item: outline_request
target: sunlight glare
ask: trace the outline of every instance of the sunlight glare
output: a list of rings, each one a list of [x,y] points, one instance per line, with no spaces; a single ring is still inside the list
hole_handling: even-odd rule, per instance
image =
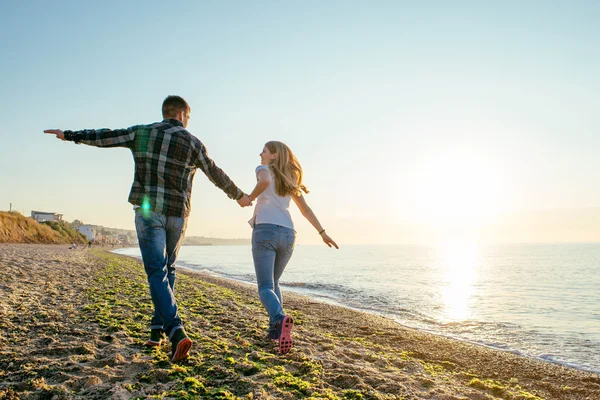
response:
[[[447,285],[443,292],[442,296],[444,308],[444,316],[450,321],[459,321],[467,319],[469,315],[469,302],[473,292],[473,285],[479,250],[476,242],[464,240],[457,240],[444,243],[441,247],[440,252],[441,267],[445,269],[445,281]]]

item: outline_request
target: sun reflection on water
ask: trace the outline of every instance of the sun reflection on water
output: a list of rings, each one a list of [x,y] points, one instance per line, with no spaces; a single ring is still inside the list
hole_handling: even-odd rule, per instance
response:
[[[456,322],[466,320],[469,316],[469,305],[471,297],[473,293],[473,284],[475,279],[476,267],[479,254],[479,249],[477,243],[472,241],[452,241],[446,243],[440,247],[440,263],[444,273],[444,279],[445,287],[442,292],[443,310],[443,317],[450,322]]]

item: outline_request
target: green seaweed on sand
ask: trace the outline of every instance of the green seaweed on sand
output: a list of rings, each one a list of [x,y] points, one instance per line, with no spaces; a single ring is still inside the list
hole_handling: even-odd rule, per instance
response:
[[[295,320],[295,347],[285,357],[278,353],[277,344],[265,338],[268,320],[254,287],[181,271],[178,275],[176,295],[188,334],[194,343],[189,357],[181,363],[171,364],[169,344],[153,348],[144,347],[152,310],[144,268],[139,260],[92,248],[75,252],[56,246],[29,246],[7,245],[0,254],[5,269],[0,269],[0,280],[10,284],[1,289],[8,307],[0,306],[0,398],[101,398],[114,390],[116,397],[170,399],[337,399],[499,398],[507,400],[525,400],[599,398],[600,379],[594,376],[529,361],[509,354],[498,353],[402,328],[385,319],[319,303],[289,294],[286,310]],[[540,383],[540,376],[554,377]],[[503,367],[509,367],[513,373],[504,373]]]

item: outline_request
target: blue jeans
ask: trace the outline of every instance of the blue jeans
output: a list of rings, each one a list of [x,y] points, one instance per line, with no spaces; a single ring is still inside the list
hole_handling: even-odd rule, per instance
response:
[[[175,285],[175,263],[187,226],[187,218],[169,217],[150,211],[137,208],[135,215],[135,222],[138,239],[145,270],[148,280],[152,300],[154,307],[154,315],[151,322],[151,329],[163,329],[170,338],[176,330],[183,328],[174,295]]]
[[[252,235],[252,250],[260,300],[268,313],[271,327],[284,317],[282,297],[279,285],[280,278],[292,255],[295,241],[295,231],[292,229],[272,224],[259,224],[254,227]]]

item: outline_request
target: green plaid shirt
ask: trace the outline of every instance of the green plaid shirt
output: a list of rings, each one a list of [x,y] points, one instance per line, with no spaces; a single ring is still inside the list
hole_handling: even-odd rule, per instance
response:
[[[232,199],[240,199],[244,194],[207,154],[206,148],[199,139],[189,133],[180,121],[173,119],[165,119],[164,121],[146,125],[139,125],[117,130],[104,129],[72,131],[65,131],[65,139],[78,143],[99,147],[126,147],[132,151],[135,164],[135,175],[128,201],[133,204],[167,216],[186,217],[190,215],[192,184],[197,168],[200,168],[213,184],[224,191]]]

